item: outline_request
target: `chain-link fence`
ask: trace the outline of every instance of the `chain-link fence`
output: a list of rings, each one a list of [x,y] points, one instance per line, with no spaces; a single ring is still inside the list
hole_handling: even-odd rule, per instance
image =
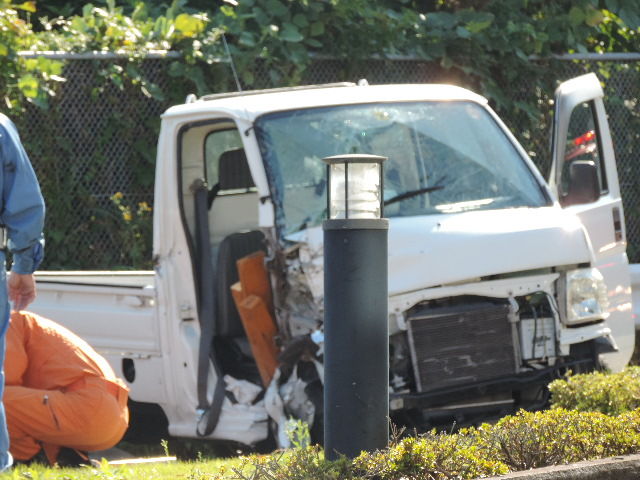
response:
[[[31,107],[23,118],[17,120],[21,136],[38,175],[48,208],[45,229],[47,248],[43,269],[86,269],[149,268],[151,257],[151,212],[146,206],[152,207],[155,152],[161,114],[170,104],[144,95],[139,87],[105,80],[106,69],[114,63],[124,60],[70,60],[65,67],[65,82],[47,110]],[[169,89],[171,81],[166,74],[167,60],[147,60],[143,66],[145,75]]]
[[[48,111],[32,108],[25,117],[17,120],[24,142],[36,169],[49,205],[46,228],[47,258],[43,268],[83,269],[146,268],[150,266],[151,217],[145,206],[153,204],[153,171],[160,114],[173,102],[157,100],[144,95],[139,87],[104,80],[104,72],[111,64],[126,61],[118,58],[111,60],[68,60],[65,72],[66,81]],[[640,191],[637,184],[640,122],[637,102],[640,86],[639,63],[625,61],[578,61],[570,60],[541,65],[547,75],[558,82],[588,71],[595,71],[606,84],[606,102],[618,160],[632,261],[640,261]],[[315,61],[307,71],[304,83],[325,83],[366,78],[370,84],[448,82],[470,87],[468,80],[427,62],[405,59],[347,62],[340,60],[323,59]],[[522,116],[500,112],[542,171],[546,173],[549,163],[549,136],[548,119],[537,125],[522,127]],[[158,85],[162,91],[171,91],[175,98],[185,98],[191,91],[187,83],[178,83],[167,74],[167,59],[151,59],[144,62],[141,68],[146,79]],[[548,102],[554,92],[539,92],[525,80],[511,94],[526,101]],[[256,84],[266,87],[273,86],[265,71],[264,76],[256,79]]]

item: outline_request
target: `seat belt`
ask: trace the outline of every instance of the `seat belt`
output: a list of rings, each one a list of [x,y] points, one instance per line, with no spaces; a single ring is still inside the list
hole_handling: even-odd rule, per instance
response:
[[[192,184],[191,189],[194,195],[196,226],[196,250],[199,263],[197,272],[198,276],[198,311],[200,327],[200,337],[197,376],[197,387],[198,403],[197,410],[200,416],[197,422],[196,430],[197,436],[204,437],[210,435],[218,423],[225,395],[225,386],[222,373],[216,360],[212,353],[212,343],[214,335],[214,322],[216,313],[215,284],[215,279],[209,242],[208,201],[208,190],[206,182],[202,179],[198,179]],[[208,399],[208,376],[210,364],[212,362],[216,376],[216,383],[211,404]]]
[[[210,209],[213,203],[221,188],[219,182],[217,182],[208,193],[207,195],[208,207]]]

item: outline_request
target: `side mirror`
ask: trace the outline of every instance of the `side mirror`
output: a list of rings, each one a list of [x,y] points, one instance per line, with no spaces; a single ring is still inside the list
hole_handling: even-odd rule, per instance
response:
[[[569,166],[569,183],[566,195],[562,197],[561,202],[563,206],[585,204],[595,202],[600,196],[600,187],[597,168],[594,162],[589,160],[574,160]]]

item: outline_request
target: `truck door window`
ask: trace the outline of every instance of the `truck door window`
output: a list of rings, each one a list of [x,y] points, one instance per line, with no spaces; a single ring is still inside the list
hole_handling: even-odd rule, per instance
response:
[[[228,129],[215,131],[208,134],[205,141],[205,165],[207,182],[210,188],[218,183],[219,179],[218,174],[218,169],[220,156],[225,152],[238,149],[243,148],[241,137],[237,129]]]
[[[258,224],[258,204],[256,188],[246,186],[247,182],[252,180],[244,155],[242,140],[235,123],[228,119],[223,118],[186,125],[182,128],[179,135],[179,162],[181,186],[181,206],[185,223],[192,238],[195,238],[196,226],[193,189],[194,181],[206,178],[209,190],[209,220],[210,242],[213,247],[217,246],[224,237],[235,232],[256,229]],[[226,183],[225,188],[219,191],[213,188],[220,182],[220,173],[219,169],[221,156],[238,162],[239,169],[233,169],[232,175],[225,174],[223,179]],[[227,166],[234,167],[233,162],[227,162]],[[244,165],[239,165],[239,160],[244,160]],[[246,187],[240,189],[241,184]]]
[[[204,155],[205,173],[209,190],[209,220],[210,242],[215,249],[224,238],[236,232],[255,230],[258,224],[258,205],[257,192],[250,172],[241,137],[237,128],[225,125],[225,128],[210,131],[204,141]]]
[[[595,109],[591,102],[579,105],[572,111],[568,126],[567,137],[561,181],[561,194],[566,194],[568,190],[569,168],[572,162],[578,160],[586,160],[593,161],[597,168],[601,194],[608,191],[607,181],[603,163],[602,162],[601,146],[597,128]]]

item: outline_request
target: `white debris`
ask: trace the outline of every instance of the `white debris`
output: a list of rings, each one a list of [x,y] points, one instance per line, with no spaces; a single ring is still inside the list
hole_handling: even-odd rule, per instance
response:
[[[225,375],[224,380],[226,384],[226,390],[232,393],[239,404],[246,405],[251,405],[255,399],[262,390],[262,387],[245,380],[239,380],[229,375]]]

